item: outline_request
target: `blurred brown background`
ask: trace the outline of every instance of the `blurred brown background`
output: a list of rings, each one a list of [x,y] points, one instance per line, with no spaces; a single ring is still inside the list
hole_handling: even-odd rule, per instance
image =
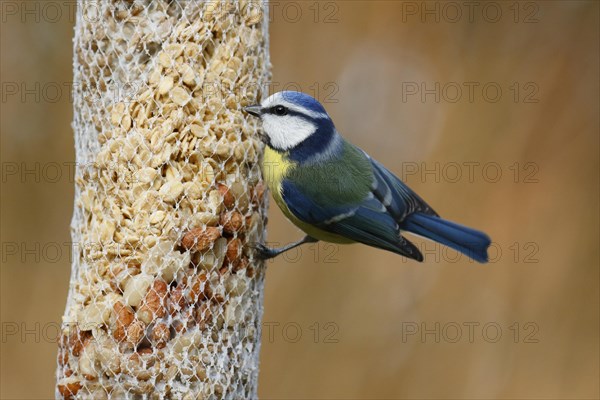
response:
[[[269,263],[266,285],[263,344],[261,358],[260,395],[263,399],[288,398],[599,398],[599,196],[599,2],[593,1],[486,2],[468,3],[376,1],[298,2],[271,2],[271,52],[275,89],[298,88],[321,99],[344,135],[400,175],[443,216],[487,231],[493,239],[492,263],[480,266],[430,244],[425,248],[426,262],[419,264],[382,251],[356,245],[339,248],[321,244]],[[74,150],[68,82],[72,81],[72,19],[62,2],[2,2],[1,25],[2,250],[1,287],[2,308],[1,398],[52,398],[57,344],[52,342],[64,309],[70,273],[68,245],[74,186],[69,176]],[[273,206],[270,212],[269,239],[285,243],[301,236]],[[62,16],[49,9],[30,14],[25,11],[48,3],[60,5]]]

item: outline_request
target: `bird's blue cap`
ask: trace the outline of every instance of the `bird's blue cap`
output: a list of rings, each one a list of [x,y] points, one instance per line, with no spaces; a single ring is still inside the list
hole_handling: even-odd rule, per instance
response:
[[[282,91],[280,93],[283,99],[288,102],[301,106],[311,111],[319,113],[327,114],[325,109],[316,99],[309,95],[301,92],[293,91]]]

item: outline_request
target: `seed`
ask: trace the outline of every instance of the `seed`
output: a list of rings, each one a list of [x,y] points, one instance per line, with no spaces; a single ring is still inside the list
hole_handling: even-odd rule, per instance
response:
[[[183,237],[181,243],[184,248],[188,250],[201,251],[208,249],[221,235],[220,230],[215,227],[207,227],[205,228],[199,228],[193,229],[187,232]]]
[[[151,275],[145,274],[140,274],[130,278],[125,286],[125,289],[123,295],[126,304],[132,307],[138,307],[141,303],[143,298],[148,290],[154,279]]]
[[[177,59],[183,52],[183,45],[178,43],[171,43],[165,46],[165,50],[168,52],[172,59]]]
[[[162,95],[163,95],[169,92],[173,86],[173,77],[169,76],[163,76],[160,81],[159,85],[158,86],[158,93]]]
[[[248,192],[245,185],[238,181],[235,181],[231,186],[232,195],[233,194],[237,200],[237,206],[241,212],[246,212],[248,208],[249,203],[249,199]]]
[[[58,383],[57,386],[59,392],[63,398],[68,399],[74,398],[74,396],[78,393],[82,386],[81,382],[76,378],[74,377],[62,378]]]
[[[191,97],[187,91],[183,88],[179,86],[175,87],[171,91],[170,95],[173,101],[180,106],[185,106],[191,99]]]
[[[113,236],[115,233],[116,227],[115,229],[115,224],[113,221],[109,220],[104,220],[100,227],[100,240],[104,243],[108,242],[113,240]]]
[[[164,52],[161,52],[158,57],[159,63],[162,67],[167,68],[171,66],[171,58],[168,53]]]
[[[220,268],[223,263],[227,249],[227,238],[220,238],[215,241],[212,249],[202,254],[198,263],[198,266],[207,270],[217,269]]]
[[[188,86],[193,88],[196,84],[194,71],[193,70],[188,64],[184,64],[182,67],[182,79],[184,83]]]
[[[217,187],[218,187],[218,191],[223,198],[223,203],[226,208],[229,209],[233,208],[235,204],[235,196],[233,192],[225,185],[221,184],[218,184]]]
[[[135,178],[136,178],[138,182],[149,183],[150,183],[155,180],[158,175],[158,171],[153,168],[147,167],[141,169],[135,174]]]
[[[170,329],[166,324],[161,322],[156,324],[152,330],[151,337],[157,348],[162,348],[166,346],[166,344],[170,338]]]
[[[192,124],[191,126],[190,124],[190,130],[193,135],[199,138],[200,138],[206,135],[206,131],[203,130],[201,126],[196,124]]]
[[[137,345],[142,339],[144,335],[145,331],[145,326],[142,321],[136,320],[127,328],[126,333],[127,341],[133,345]]]
[[[160,210],[151,214],[149,221],[152,224],[157,224],[164,220],[165,216],[166,215],[164,211],[160,211]]]
[[[80,329],[87,331],[98,328],[103,325],[107,323],[110,317],[110,310],[105,304],[101,303],[94,302],[82,309],[78,316],[78,322]]]
[[[185,186],[179,181],[171,180],[163,184],[159,192],[164,202],[169,203],[174,203],[180,196],[183,192]]]
[[[193,281],[190,293],[190,299],[193,303],[199,300],[209,300],[212,296],[212,291],[207,277],[205,273],[203,273],[196,276]]]
[[[93,380],[98,377],[97,372],[95,367],[96,355],[96,346],[94,342],[90,342],[83,350],[79,358],[79,372],[83,375],[89,380]]]
[[[228,262],[232,264],[238,263],[241,255],[242,249],[242,241],[238,238],[231,238],[227,243],[227,247],[225,259]]]
[[[166,315],[166,300],[168,289],[167,283],[160,278],[155,280],[147,292],[136,314],[140,320],[149,325],[155,318],[160,318]]]
[[[116,302],[113,307],[115,318],[115,329],[113,333],[113,337],[118,341],[122,341],[126,339],[126,331],[129,325],[133,322],[134,318],[134,314],[133,310],[129,307],[120,302]]]
[[[232,211],[225,213],[221,214],[220,223],[223,227],[223,231],[227,233],[232,234],[242,231],[244,227],[245,223],[244,218],[242,214],[236,211]]]

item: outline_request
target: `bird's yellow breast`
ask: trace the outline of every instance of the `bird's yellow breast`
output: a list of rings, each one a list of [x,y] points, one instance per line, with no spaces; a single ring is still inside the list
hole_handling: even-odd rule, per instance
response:
[[[306,233],[312,237],[320,240],[337,243],[351,243],[352,241],[335,234],[324,231],[300,220],[290,211],[283,198],[282,193],[282,182],[286,177],[290,170],[297,167],[297,164],[292,161],[283,153],[274,150],[266,145],[262,165],[263,177],[269,188],[276,203],[288,219]]]
[[[282,182],[290,169],[295,167],[295,164],[286,157],[285,153],[281,153],[274,150],[267,146],[265,149],[262,167],[263,177],[269,188],[276,203],[284,213],[288,219],[297,225],[301,223],[290,211],[282,197]]]
[[[285,154],[274,150],[268,146],[266,146],[264,154],[262,169],[263,173],[263,177],[272,192],[281,192],[281,182],[286,177],[287,171],[291,168],[295,167],[295,164],[286,157]]]

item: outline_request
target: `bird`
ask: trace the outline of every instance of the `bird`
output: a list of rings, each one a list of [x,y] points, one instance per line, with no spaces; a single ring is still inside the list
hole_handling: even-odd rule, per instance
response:
[[[302,239],[279,248],[270,248],[261,243],[252,244],[259,258],[270,259],[303,244],[323,241],[341,244],[359,243],[395,253],[422,263],[423,256],[418,247],[405,237],[405,232],[443,244],[481,263],[488,262],[487,250],[491,242],[489,236],[482,232],[442,218],[420,197],[389,170],[358,147],[345,140],[337,130],[331,118],[319,101],[306,93],[294,91],[282,91],[271,95],[258,104],[243,107],[244,111],[262,121],[262,130],[258,129],[258,137],[266,144],[261,164],[264,179],[275,202],[287,218],[306,234]]]

